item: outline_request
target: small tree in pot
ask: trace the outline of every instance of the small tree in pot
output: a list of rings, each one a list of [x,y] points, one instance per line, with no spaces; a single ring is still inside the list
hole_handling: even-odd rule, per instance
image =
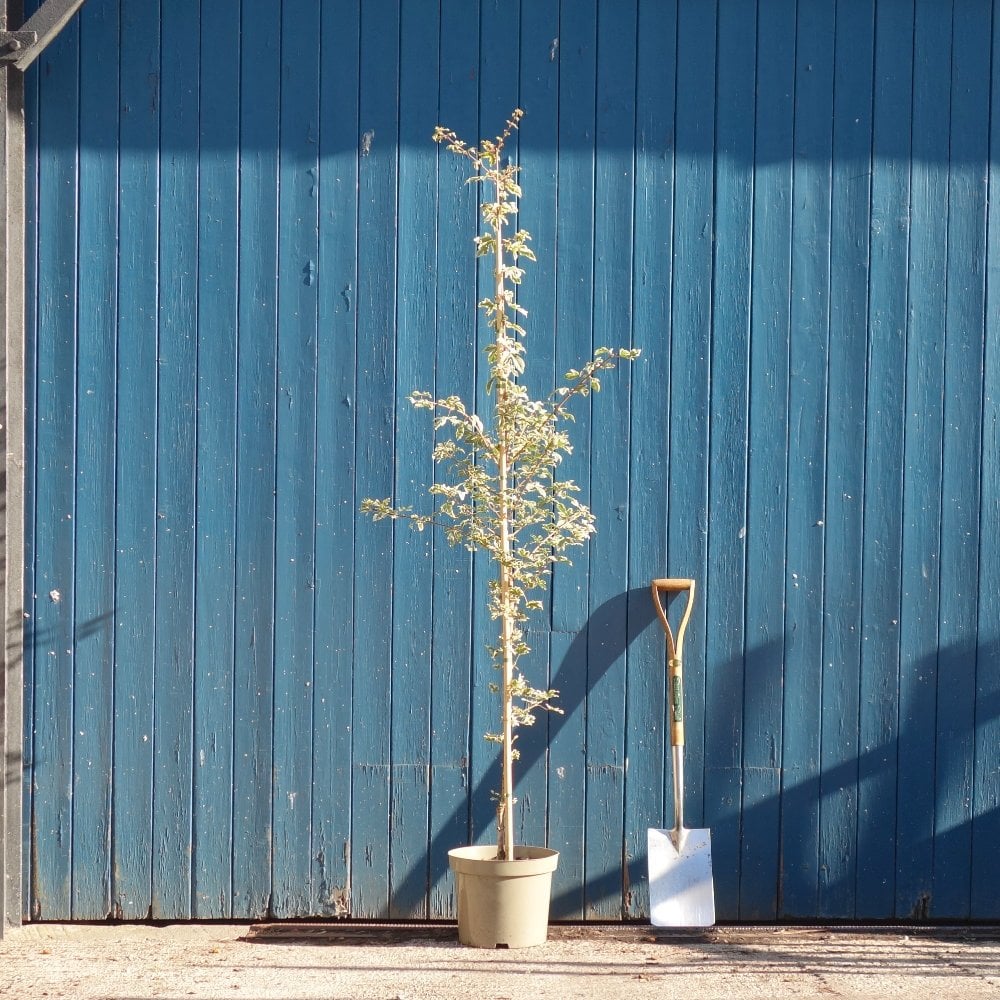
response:
[[[599,390],[599,374],[639,355],[639,350],[599,348],[586,364],[565,374],[566,384],[541,401],[531,399],[520,379],[525,370],[524,310],[514,294],[523,277],[522,261],[534,259],[528,231],[512,228],[520,194],[518,167],[505,160],[504,149],[524,114],[517,109],[500,135],[470,147],[449,129],[438,126],[432,138],[472,163],[471,183],[487,184],[491,189],[480,205],[484,231],[475,238],[476,255],[492,260],[492,293],[478,304],[494,335],[486,351],[488,365],[486,390],[492,404],[486,420],[475,413],[457,396],[439,399],[419,390],[408,397],[415,407],[431,411],[438,438],[432,457],[451,471],[446,480],[429,486],[429,492],[440,499],[434,514],[420,514],[407,507],[394,507],[390,498],[364,500],[361,510],[376,519],[406,519],[416,528],[441,527],[450,543],[488,552],[497,572],[489,584],[489,612],[499,624],[498,643],[489,649],[501,679],[490,687],[500,695],[500,728],[485,737],[500,745],[501,780],[497,801],[497,848],[481,860],[505,864],[504,882],[531,849],[515,849],[513,836],[514,774],[516,728],[533,723],[537,709],[559,710],[551,703],[559,692],[532,687],[519,669],[519,661],[528,651],[522,627],[531,611],[538,610],[552,564],[570,561],[567,549],[584,544],[596,528],[591,510],[577,499],[579,489],[573,481],[556,478],[559,464],[572,447],[564,423],[572,419],[568,406],[573,399]],[[476,943],[541,943],[536,941],[495,939],[520,933],[488,927]],[[460,934],[465,942],[463,893],[459,891]],[[546,938],[548,881],[541,939]],[[541,850],[552,857],[547,880],[555,866],[555,853]],[[492,895],[489,907],[505,905]]]

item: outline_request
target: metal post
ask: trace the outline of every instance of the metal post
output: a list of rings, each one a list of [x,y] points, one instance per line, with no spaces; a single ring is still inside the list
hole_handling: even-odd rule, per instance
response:
[[[0,938],[6,927],[21,924],[22,651],[23,623],[24,404],[25,157],[23,76],[9,69],[0,69],[0,604],[4,617],[4,641],[0,646],[0,764],[4,781],[0,790]],[[23,21],[22,0],[0,0],[0,31]]]

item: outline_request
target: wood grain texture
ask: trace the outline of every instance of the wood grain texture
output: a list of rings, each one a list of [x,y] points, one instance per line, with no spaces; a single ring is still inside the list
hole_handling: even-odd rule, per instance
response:
[[[323,10],[321,51],[326,53],[320,76],[319,283],[316,476],[316,595],[313,742],[312,904],[314,912],[340,917],[350,912],[351,769],[351,706],[353,690],[364,691],[363,680],[355,686],[353,673],[354,585],[354,524],[358,501],[354,479],[357,382],[356,368],[357,204],[358,150],[350,140],[358,134],[358,106],[359,12],[350,15],[327,7]]]
[[[122,7],[121,22],[118,285],[115,523],[116,552],[115,585],[114,735],[112,805],[112,914],[124,919],[144,919],[150,914],[154,849],[152,838],[154,725],[153,718],[155,583],[156,495],[156,377],[158,301],[158,169],[156,152],[159,132],[159,77],[160,44],[158,16],[151,19],[149,5],[130,3]]]
[[[362,11],[359,115],[358,322],[357,345],[357,497],[390,497],[394,484],[396,327],[396,251],[398,160],[399,11],[395,3],[367,4]],[[353,700],[353,759],[351,865],[352,913],[372,918],[388,917],[391,685],[391,617],[396,600],[392,587],[392,534],[408,528],[371,524],[367,518],[355,521],[355,649],[365,649],[363,674],[364,695]]]
[[[623,886],[623,916],[636,918],[648,911],[648,881],[646,877],[646,829],[664,826],[666,715],[664,634],[655,624],[649,591],[642,583],[655,577],[667,563],[669,409],[667,405],[670,368],[671,252],[673,230],[674,180],[672,131],[675,111],[676,5],[640,1],[637,12],[637,42],[632,302],[633,336],[643,330],[641,359],[631,366],[629,552],[627,607],[627,664],[625,752],[628,765],[625,776]]]
[[[747,541],[746,639],[744,674],[742,827],[739,918],[773,920],[778,914],[780,791],[781,778],[784,587],[786,542],[785,511],[787,496],[789,306],[791,255],[793,104],[795,59],[794,4],[767,4],[758,10],[757,94],[754,157],[754,208],[752,237],[751,320],[749,392],[750,424],[746,537]]]
[[[196,641],[197,503],[198,428],[199,418],[198,325],[201,236],[199,225],[199,93],[190,83],[198,71],[201,31],[191,32],[192,20],[197,26],[198,4],[188,2],[163,11],[160,39],[166,65],[160,76],[160,144],[173,153],[160,161],[158,323],[156,353],[156,440],[155,589],[153,716],[154,735],[152,915],[163,920],[173,913],[191,917],[193,808],[193,719],[195,707]]]
[[[862,546],[864,470],[857,458],[864,450],[868,280],[870,236],[873,74],[874,70],[874,12],[866,2],[841,5],[837,13],[835,47],[830,251],[829,336],[825,505],[823,510],[824,564],[820,789],[818,913],[853,913],[856,895],[858,779],[857,772],[861,645]]]
[[[431,688],[431,746],[429,915],[433,918],[455,913],[454,883],[448,867],[447,851],[470,840],[470,742],[474,737],[468,726],[472,657],[471,611],[472,557],[465,549],[446,545],[439,535],[434,541],[434,600],[432,609]],[[464,185],[465,163],[440,149],[437,162],[437,206],[434,350],[434,393],[439,398],[455,393],[465,399],[472,398],[477,360],[468,349],[477,298],[467,235],[477,227],[477,192],[474,185]],[[441,9],[439,120],[464,135],[478,134],[478,92],[466,84],[477,72],[479,53],[479,3],[448,0]]]
[[[875,66],[880,83],[874,104],[869,305],[868,380],[867,384],[862,619],[861,704],[859,731],[858,883],[856,913],[860,917],[892,908],[893,866],[897,814],[893,801],[899,730],[898,709],[903,416],[909,237],[908,215],[900,209],[908,201],[908,152],[911,98],[911,49],[891,42],[894,35],[913,36],[907,4],[877,12]]]
[[[276,915],[291,917],[309,914],[311,900],[310,869],[313,769],[312,753],[315,607],[315,486],[318,319],[318,261],[319,13],[312,3],[284,3],[281,24],[282,64],[278,188],[279,192],[275,532],[274,687],[272,909]]]
[[[280,35],[278,7],[265,1],[243,3],[241,28],[238,270],[236,508],[233,741],[232,917],[245,919],[267,911],[271,897],[273,747],[276,429],[277,300]]]
[[[62,35],[44,57],[39,99],[54,106],[39,125],[38,198],[52,202],[52,211],[38,224],[39,254],[38,322],[49,331],[37,343],[37,424],[36,517],[45,524],[36,539],[34,558],[35,601],[30,636],[35,648],[35,683],[38,691],[32,760],[43,778],[37,782],[32,804],[31,839],[39,864],[33,875],[33,917],[69,911],[72,893],[74,697],[74,641],[75,467],[77,316],[75,305],[77,282],[78,168],[76,159],[79,56],[79,32]]]
[[[705,682],[705,824],[712,830],[717,918],[738,919],[740,871],[739,835],[743,745],[743,652],[745,643],[746,511],[749,428],[749,374],[752,260],[751,250],[753,178],[740,159],[754,142],[756,51],[739,40],[756,34],[756,10],[751,6],[723,5],[718,10],[718,51],[734,54],[718,62],[714,212],[716,231],[734,234],[732,240],[716,241],[713,248],[713,331],[725,331],[725,336],[713,335],[711,351],[710,450],[707,569],[705,578],[713,584],[703,595],[706,621],[705,662],[712,665],[712,677]]]
[[[496,704],[486,646],[496,630],[483,605],[492,566],[434,535],[359,517],[361,498],[391,496],[427,509],[432,427],[405,399],[414,388],[487,402],[479,379],[488,332],[474,313],[490,275],[472,256],[478,196],[465,163],[429,141],[438,122],[471,140],[496,133],[516,105],[527,113],[508,152],[525,170],[520,218],[538,255],[517,295],[529,312],[530,392],[539,397],[598,345],[635,345],[643,355],[578,406],[562,475],[577,480],[598,521],[598,536],[554,572],[546,610],[529,621],[528,679],[559,689],[561,713],[522,734],[517,837],[559,849],[553,918],[644,919],[647,909],[645,829],[672,823],[663,637],[648,595],[650,578],[695,577],[700,593],[685,649],[688,823],[712,828],[717,910],[724,920],[997,918],[998,520],[995,177],[999,24],[995,2],[759,0],[753,3],[580,0],[369,0],[356,4],[91,1],[28,78],[29,289],[25,861],[29,914],[54,919],[452,918],[456,908],[447,850],[493,837]]]
[[[233,113],[240,105],[239,23],[226,4],[201,6],[202,47],[200,71],[198,220],[197,413],[195,647],[194,701],[193,705],[192,914],[200,919],[222,919],[232,913],[232,877],[234,736],[236,536],[237,489],[239,182],[239,115]]]
[[[980,503],[977,655],[976,670],[976,754],[972,830],[972,869],[975,874],[971,889],[970,912],[974,920],[992,911],[1000,883],[1000,874],[988,858],[988,846],[1000,833],[1000,770],[997,766],[997,755],[1000,750],[1000,609],[997,602],[1000,595],[1000,459],[998,392],[1000,385],[997,326],[1000,287],[996,280],[996,266],[988,265],[986,284],[986,314],[983,383],[984,388]],[[994,11],[992,30],[992,86],[990,108],[990,143],[988,162],[987,262],[991,262],[1000,248],[997,242],[1000,231],[996,205],[992,203],[999,181],[997,169],[1000,134],[996,124],[1000,106],[1000,20]]]
[[[118,131],[119,37],[116,13],[105,4],[87,10],[80,20],[81,45],[95,54],[80,66],[80,146],[78,315],[84,319],[77,354],[77,437],[75,591],[74,727],[73,838],[73,918],[104,919],[110,911],[112,746],[108,736],[113,726],[114,535],[105,527],[114,521],[115,446],[115,332],[118,295],[116,257],[117,241],[106,237],[118,229],[118,164],[100,151],[117,141]]]
[[[821,695],[822,621],[824,586],[824,509],[826,476],[824,444],[827,438],[827,371],[828,367],[833,89],[833,49],[830,43],[835,27],[834,10],[826,3],[800,2],[796,28],[793,193],[790,300],[788,486],[786,515],[787,553],[784,585],[785,589],[781,855],[782,863],[780,898],[784,913],[814,913],[818,907],[819,863]]]
[[[556,237],[556,292],[555,369],[558,379],[592,352],[594,288],[589,277],[594,256],[594,124],[596,112],[596,73],[597,3],[584,3],[571,17],[563,7],[559,28],[559,93],[577,95],[573,101],[559,104],[557,147],[573,154],[559,157],[557,167],[559,210]],[[565,714],[554,721],[550,740],[549,845],[560,852],[560,864],[553,876],[552,917],[562,919],[582,919],[587,895],[585,876],[586,734],[588,679],[586,653],[589,594],[589,547],[574,554],[573,565],[555,567],[551,585],[552,656],[553,686],[560,691],[560,706]],[[578,452],[562,462],[562,476],[577,483],[583,503],[591,500],[588,466]],[[577,441],[588,441],[591,427],[590,404],[585,400],[575,407],[573,430]]]

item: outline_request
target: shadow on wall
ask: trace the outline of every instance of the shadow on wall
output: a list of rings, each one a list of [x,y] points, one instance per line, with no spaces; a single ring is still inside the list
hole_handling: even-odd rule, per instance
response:
[[[330,4],[313,4],[305,14],[292,4],[254,2],[228,20],[201,24],[189,6],[164,4],[156,17],[141,8],[119,10],[118,0],[90,0],[28,73],[28,93],[64,65],[98,61],[120,86],[120,130],[94,129],[85,117],[80,119],[87,149],[126,151],[157,149],[164,155],[193,151],[181,130],[157,127],[170,115],[172,89],[178,85],[166,67],[169,44],[204,48],[212,28],[212,80],[199,82],[203,108],[225,101],[248,122],[261,116],[257,103],[239,98],[253,79],[260,91],[280,95],[282,79],[292,64],[319,126],[334,120],[344,96],[337,83],[344,73],[340,65],[354,63],[362,97],[356,128],[322,127],[308,137],[323,158],[346,154],[360,159],[407,143],[404,128],[391,135],[366,112],[378,109],[381,88],[398,83],[400,5],[367,3],[352,14]],[[790,109],[794,77],[814,72],[814,64],[796,65],[796,19],[794,6],[782,2],[722,0],[717,5],[681,2],[639,5],[601,2],[582,26],[567,24],[572,5],[563,0],[532,0],[532,5],[484,1],[465,13],[432,4],[430,16],[439,22],[432,36],[450,39],[448,61],[436,59],[422,80],[460,81],[478,94],[483,80],[510,79],[541,72],[543,85],[558,92],[562,81],[561,103],[578,100],[566,82],[588,73],[603,85],[602,73],[619,72],[601,64],[597,21],[602,37],[637,38],[632,61],[633,89],[675,108],[703,103],[705,85],[716,78],[693,70],[683,53],[694,50],[715,62],[717,36],[727,39],[727,62],[751,74],[747,85],[753,93],[755,63],[789,82],[776,103]],[[853,30],[857,64],[839,71],[866,81],[892,79],[913,61],[915,16],[913,0],[883,0],[845,18],[848,28],[838,27],[831,12],[811,28],[821,39],[815,74],[833,85],[836,31]],[[670,142],[679,154],[712,157],[720,148],[737,163],[758,166],[787,159],[772,143],[733,142],[711,128],[677,128]],[[593,151],[593,133],[530,129],[520,142],[537,151]],[[300,143],[295,128],[245,128],[239,145],[247,156]],[[873,152],[880,159],[910,162],[909,130],[889,129],[879,133]],[[201,128],[197,146],[202,153],[232,151],[228,130]],[[949,101],[951,73],[930,78],[924,102]],[[965,13],[988,46],[991,12],[986,4]],[[633,150],[627,130],[612,130],[618,136],[602,136],[602,148],[618,147],[631,158]],[[75,149],[76,133],[67,131],[46,136],[47,149]],[[427,120],[408,132],[413,145],[424,148],[437,121]],[[945,145],[937,156],[954,166],[967,151]],[[919,22],[921,36],[951,27]],[[508,38],[512,44],[482,46],[480,37]],[[809,161],[815,151],[798,147],[795,158]],[[800,87],[795,100],[811,100],[811,88]],[[699,53],[699,64],[712,65]]]
[[[559,706],[564,713],[549,715],[548,740],[522,741],[519,745],[521,757],[517,765],[519,773],[524,774],[542,760],[549,746],[576,713],[584,710],[584,697],[631,644],[653,622],[654,612],[647,588],[640,588],[618,595],[598,607],[576,636],[550,682],[552,687],[560,691]],[[421,898],[426,891],[429,877],[430,885],[447,876],[447,851],[457,846],[448,834],[437,836],[432,842],[424,864],[414,867],[396,889],[396,895],[403,899]],[[487,829],[495,819],[494,788],[497,779],[492,767],[471,792],[471,812],[473,829]],[[621,894],[622,880],[619,872],[613,886],[607,888],[602,881],[578,887],[553,901],[553,913],[582,907],[585,902],[613,893]],[[447,831],[466,824],[468,817],[465,805],[441,825]],[[583,668],[587,663],[587,684],[583,685],[571,681]],[[608,641],[589,643],[590,635],[603,636]],[[623,632],[620,625],[627,620],[627,629]]]
[[[898,721],[880,741],[857,752],[860,720],[846,720],[846,728],[858,727],[832,766],[790,767],[782,759],[782,707],[768,703],[759,689],[747,683],[744,698],[744,754],[739,795],[728,815],[712,818],[690,810],[692,783],[702,772],[688,769],[688,826],[711,826],[717,899],[729,919],[813,918],[828,912],[833,917],[929,919],[937,913],[952,917],[975,905],[974,864],[986,836],[1000,824],[1000,807],[972,815],[976,729],[938,733],[932,687],[930,708],[908,696],[887,714]],[[574,640],[551,682],[568,696],[560,700],[566,714],[551,716],[549,739],[522,744],[521,774],[540,763],[550,744],[576,713],[586,711],[585,697],[655,618],[647,590],[643,587],[618,596],[598,607]],[[620,905],[623,919],[637,916],[636,902],[626,900],[623,887],[646,879],[645,831],[624,830],[641,847],[634,857],[622,860],[629,873],[613,870],[553,893],[552,918],[575,919],[601,905]],[[401,898],[413,899],[447,876],[447,850],[456,845],[438,836],[423,864],[412,869],[397,889]],[[485,829],[493,822],[493,769],[471,791],[473,829]],[[741,685],[753,676],[753,662],[782,659],[784,642],[775,639],[738,662]],[[1000,717],[1000,692],[977,701],[976,727]],[[916,676],[936,678],[939,663],[949,660],[947,650],[905,668]],[[771,792],[754,798],[747,786],[750,771],[770,771]],[[586,686],[567,682],[588,659],[590,666]],[[467,821],[462,808],[444,826],[451,831]],[[981,824],[984,830],[974,855],[973,830]],[[672,823],[672,801],[666,797],[664,823]],[[771,767],[755,766],[761,755],[772,755]],[[588,645],[591,633],[613,640]],[[663,776],[670,787],[669,746]],[[645,892],[641,890],[639,911],[645,912]],[[717,670],[715,676],[734,676],[733,671]],[[758,743],[748,748],[750,733]]]

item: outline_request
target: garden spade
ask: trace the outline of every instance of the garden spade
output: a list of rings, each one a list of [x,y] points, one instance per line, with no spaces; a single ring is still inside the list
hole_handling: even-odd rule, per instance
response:
[[[710,833],[709,829],[689,829],[684,826],[683,815],[684,782],[683,777],[684,742],[682,653],[684,636],[692,611],[695,593],[695,581],[690,579],[657,579],[651,585],[653,601],[666,633],[668,652],[668,703],[673,766],[674,826],[671,830],[648,829],[648,870],[650,893],[650,918],[653,926],[678,927],[703,927],[715,924],[715,912]],[[687,599],[675,637],[668,620],[666,605],[671,596],[686,592]]]

